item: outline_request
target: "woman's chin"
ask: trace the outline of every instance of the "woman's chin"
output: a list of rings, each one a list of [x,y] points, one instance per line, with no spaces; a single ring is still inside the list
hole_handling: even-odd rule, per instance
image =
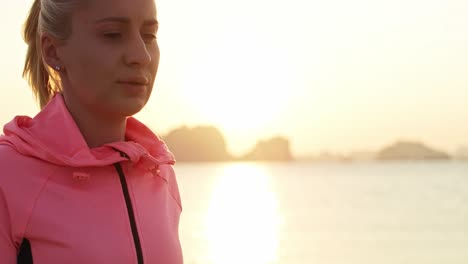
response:
[[[127,117],[132,116],[136,114],[142,110],[146,104],[148,100],[144,98],[138,97],[134,97],[132,98],[126,98],[121,101],[117,103],[115,107],[112,107],[114,112],[118,112],[119,115]]]

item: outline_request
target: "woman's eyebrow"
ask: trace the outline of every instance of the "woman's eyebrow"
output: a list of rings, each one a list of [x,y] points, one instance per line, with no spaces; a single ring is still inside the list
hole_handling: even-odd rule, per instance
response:
[[[96,24],[108,22],[113,22],[126,23],[130,23],[130,19],[129,19],[125,17],[107,17],[105,18],[99,19],[95,21]]]
[[[154,19],[150,19],[152,20],[145,20],[144,23],[145,26],[158,26],[159,24],[158,20]]]
[[[130,19],[126,17],[108,17],[100,19],[99,19],[95,21],[96,24],[108,22],[116,22],[126,24],[130,24]],[[150,26],[159,25],[159,24],[158,20],[154,19],[149,19],[151,20],[145,20],[144,23],[145,26]]]

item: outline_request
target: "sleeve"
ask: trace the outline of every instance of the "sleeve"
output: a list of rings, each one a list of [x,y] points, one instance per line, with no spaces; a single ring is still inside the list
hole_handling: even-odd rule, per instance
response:
[[[16,253],[16,248],[14,244],[12,236],[10,218],[8,209],[5,197],[0,185],[0,258],[2,264],[16,264],[17,260]]]

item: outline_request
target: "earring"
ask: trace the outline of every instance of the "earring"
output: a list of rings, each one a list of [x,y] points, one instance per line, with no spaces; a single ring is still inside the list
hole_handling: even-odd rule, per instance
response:
[[[56,66],[53,68],[57,71],[61,71],[61,67],[60,66]]]

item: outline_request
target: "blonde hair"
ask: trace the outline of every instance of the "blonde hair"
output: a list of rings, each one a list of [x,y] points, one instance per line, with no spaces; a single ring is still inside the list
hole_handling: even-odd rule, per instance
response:
[[[42,109],[49,101],[54,94],[62,91],[61,83],[59,75],[47,65],[43,61],[41,47],[41,34],[47,32],[53,37],[60,40],[66,40],[71,33],[71,15],[77,3],[84,0],[34,0],[34,1],[24,26],[23,36],[28,48],[23,72],[23,76],[28,82],[41,108]]]

